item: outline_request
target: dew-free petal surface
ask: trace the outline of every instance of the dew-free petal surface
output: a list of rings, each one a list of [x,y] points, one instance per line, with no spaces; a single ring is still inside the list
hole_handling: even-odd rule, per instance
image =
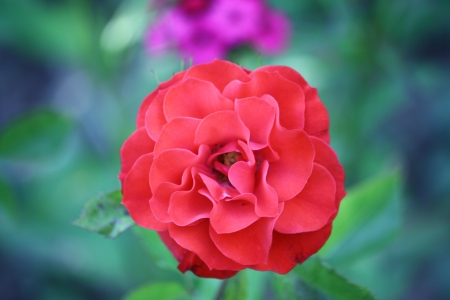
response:
[[[206,220],[192,226],[178,226],[174,224],[169,224],[169,234],[180,246],[193,252],[199,256],[208,266],[210,269],[227,270],[232,270],[234,271],[243,269],[243,266],[228,258],[216,247],[209,236],[209,221]]]
[[[134,132],[124,143],[120,151],[121,161],[121,172],[118,176],[123,185],[126,176],[138,158],[153,151],[155,145],[154,140],[150,139],[145,128],[141,127]]]
[[[210,235],[216,246],[224,255],[243,265],[266,264],[269,252],[272,242],[272,234],[275,218],[261,218],[249,226],[239,231],[227,234],[218,234],[211,225],[210,230]]]
[[[218,90],[222,92],[226,85],[233,80],[238,80],[244,82],[250,81],[250,78],[244,70],[240,67],[235,64],[231,63],[227,61],[219,60],[215,60],[208,64],[203,64],[194,66],[187,70],[184,76],[185,78],[190,77],[195,78],[213,83]],[[217,72],[218,69],[221,72]]]
[[[164,126],[158,139],[155,145],[154,152],[155,156],[159,155],[163,151],[171,149],[185,149],[195,153],[197,152],[198,146],[194,145],[195,132],[200,122],[199,119],[183,117],[173,119],[168,123]]]
[[[326,225],[331,215],[336,212],[335,195],[336,188],[334,179],[327,169],[318,164],[314,164],[313,170],[303,190],[296,196],[292,199],[285,202],[285,206],[276,223],[274,229],[280,233],[291,234],[318,230]]]
[[[147,154],[140,157],[133,166],[125,180],[123,192],[123,199],[122,203],[128,210],[132,219],[138,224],[143,227],[159,231],[167,230],[167,224],[161,222],[155,218],[150,206],[149,201],[152,196],[148,180],[150,167],[153,161],[153,154]]]
[[[283,130],[271,135],[270,145],[273,147],[280,157],[279,161],[271,162],[267,174],[267,183],[276,190],[280,201],[285,201],[290,199],[297,195],[303,188],[310,175],[312,170],[315,153],[314,149],[306,133],[302,130]]]

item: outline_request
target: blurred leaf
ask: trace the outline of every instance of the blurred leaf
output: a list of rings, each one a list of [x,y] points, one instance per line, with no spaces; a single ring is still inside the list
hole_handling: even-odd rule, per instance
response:
[[[316,257],[312,257],[302,264],[294,269],[295,274],[299,276],[306,285],[302,286],[303,292],[307,291],[310,295],[306,297],[301,297],[301,299],[327,299],[346,300],[350,299],[367,300],[375,299],[369,290],[358,286],[350,282],[345,278],[336,272],[333,268]],[[316,295],[311,297],[311,293],[314,293],[314,290],[317,290]]]
[[[85,206],[81,215],[73,224],[82,228],[99,233],[110,238],[115,238],[134,224],[125,207],[121,204],[122,196],[121,191],[114,191],[90,200]]]
[[[225,288],[222,299],[227,300],[247,300],[248,298],[248,281],[247,274],[240,271],[237,275],[229,279],[228,280],[225,286]]]
[[[5,212],[9,215],[15,215],[17,211],[17,206],[14,197],[13,193],[7,183],[0,179],[0,211]]]
[[[95,25],[92,19],[93,15],[89,8],[89,4],[85,1],[59,1],[52,4],[54,5],[48,5],[39,1],[0,1],[0,41],[4,43],[11,44],[23,52],[48,58],[61,58],[73,61],[87,61],[92,54],[95,40],[98,40]]]
[[[151,230],[147,229],[137,226],[135,226],[133,231],[136,235],[141,241],[145,247],[149,252],[151,257],[158,267],[178,272],[177,265],[178,267],[178,263],[171,253],[162,241],[156,231]]]
[[[70,135],[73,124],[71,120],[64,116],[53,111],[38,111],[21,117],[12,122],[0,134],[0,157],[17,160],[36,161],[44,159],[53,159],[55,155],[59,153]]]
[[[355,259],[362,255],[375,251],[386,244],[399,230],[401,222],[401,208],[399,199],[399,195],[401,187],[401,172],[395,171],[396,172],[387,173],[370,180],[350,190],[346,198],[342,201],[338,215],[333,224],[333,230],[330,238],[319,254],[329,257],[334,261],[342,263],[344,258],[349,259]]]
[[[124,300],[147,300],[151,299],[164,300],[175,300],[190,299],[186,291],[180,284],[176,283],[156,283],[152,284],[145,285],[133,291],[124,298]]]

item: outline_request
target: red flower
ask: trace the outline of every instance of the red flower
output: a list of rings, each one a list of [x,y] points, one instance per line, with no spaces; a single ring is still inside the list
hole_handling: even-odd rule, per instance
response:
[[[344,171],[329,143],[329,119],[326,109],[318,97],[316,90],[308,85],[301,75],[289,67],[277,66],[265,66],[251,72],[229,62],[216,60],[212,63],[195,66],[175,75],[146,97],[139,110],[137,118],[137,129],[125,142],[121,150],[122,168],[119,177],[122,183],[123,203],[136,223],[143,227],[158,231],[161,238],[179,262],[179,269],[183,272],[190,270],[200,277],[227,278],[246,268],[286,273],[318,251],[327,240],[341,200],[344,196]]]

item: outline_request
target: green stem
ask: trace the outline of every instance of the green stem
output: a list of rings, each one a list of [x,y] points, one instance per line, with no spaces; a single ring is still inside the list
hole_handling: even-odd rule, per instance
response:
[[[221,300],[223,295],[226,288],[227,282],[228,284],[228,279],[223,279],[225,280],[222,280],[221,284],[218,290],[215,298],[213,299],[217,300]]]

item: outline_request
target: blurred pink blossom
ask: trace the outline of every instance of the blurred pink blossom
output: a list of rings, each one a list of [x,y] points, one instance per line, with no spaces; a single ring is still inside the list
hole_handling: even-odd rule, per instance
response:
[[[179,1],[161,0],[155,0],[152,5],[160,13],[155,22],[149,26],[145,41],[146,49],[150,55],[160,55],[171,49],[176,49],[183,59],[193,58],[194,63],[201,63],[211,61],[215,58],[224,58],[232,48],[244,45],[249,45],[262,54],[269,55],[277,54],[286,48],[290,33],[290,23],[285,15],[268,7],[263,0],[183,0]],[[174,6],[167,6],[175,2]]]

